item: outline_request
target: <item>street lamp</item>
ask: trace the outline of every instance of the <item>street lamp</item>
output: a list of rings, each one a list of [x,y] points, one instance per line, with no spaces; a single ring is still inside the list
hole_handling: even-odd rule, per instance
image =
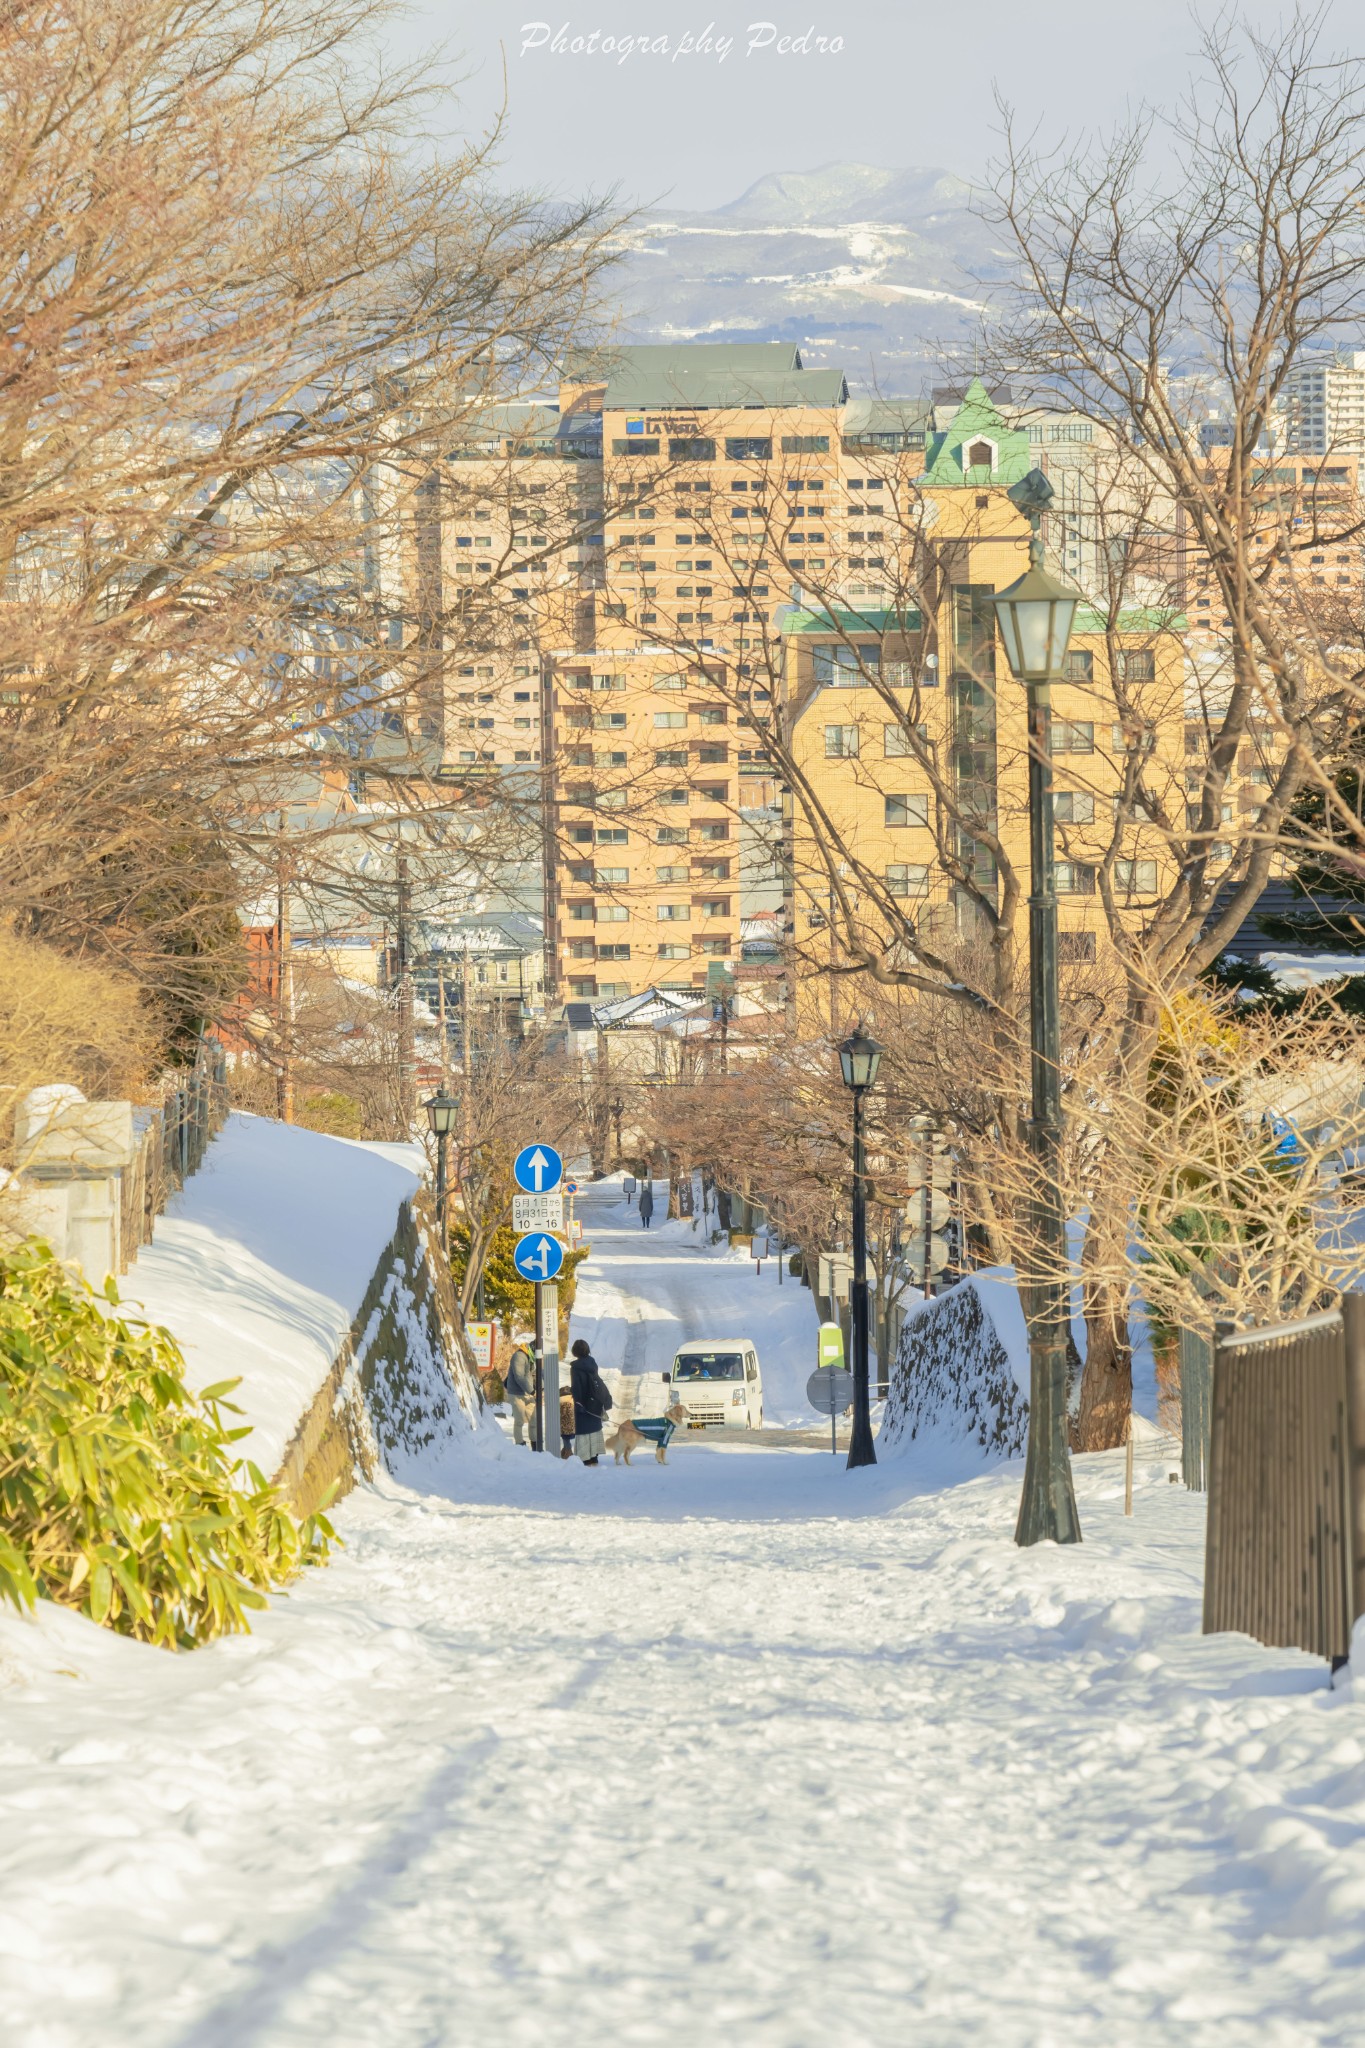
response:
[[[1050,730],[1050,685],[1060,674],[1080,597],[1051,575],[1044,564],[1039,518],[1054,494],[1045,477],[1035,469],[1009,491],[1010,500],[1031,519],[1029,570],[993,600],[1010,671],[1027,689],[1031,887],[1029,896],[1031,1099],[1030,1146],[1034,1157],[1033,1232],[1042,1278],[1029,1284],[1030,1410],[1026,1467],[1016,1535],[1018,1545],[1081,1540],[1067,1441],[1067,1331],[1069,1310],[1064,1216],[1060,1179],[1062,1132],[1057,924]]]
[[[860,1024],[838,1048],[843,1081],[853,1094],[853,1183],[852,1208],[853,1262],[851,1292],[853,1391],[853,1419],[847,1463],[848,1469],[877,1463],[870,1422],[869,1377],[869,1310],[867,1277],[866,1174],[863,1122],[863,1098],[876,1080],[882,1049],[863,1032]]]
[[[436,1094],[426,1100],[424,1105],[430,1129],[437,1141],[436,1185],[435,1197],[438,1226],[444,1236],[446,1222],[448,1141],[454,1126],[459,1106],[457,1099],[448,1094],[443,1087]]]

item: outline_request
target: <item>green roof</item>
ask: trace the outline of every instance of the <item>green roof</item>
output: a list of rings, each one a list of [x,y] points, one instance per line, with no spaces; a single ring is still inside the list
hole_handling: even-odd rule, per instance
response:
[[[1114,624],[1120,632],[1179,632],[1188,629],[1188,619],[1183,611],[1172,609],[1148,608],[1133,608],[1120,611]],[[1077,609],[1073,624],[1073,633],[1102,634],[1110,630],[1110,620],[1107,614],[1091,608]]]
[[[836,609],[817,611],[798,609],[785,612],[780,621],[780,630],[785,635],[800,633],[841,633],[847,635],[870,632],[878,633],[917,632],[922,628],[922,616],[917,608],[900,610],[870,608],[864,611]]]
[[[980,378],[974,378],[948,428],[929,437],[926,444],[926,470],[919,482],[930,487],[986,487],[992,485],[1010,485],[1022,479],[1031,466],[1027,431],[1010,426],[995,406]],[[993,445],[993,463],[968,465],[966,456],[973,444],[985,441]]]

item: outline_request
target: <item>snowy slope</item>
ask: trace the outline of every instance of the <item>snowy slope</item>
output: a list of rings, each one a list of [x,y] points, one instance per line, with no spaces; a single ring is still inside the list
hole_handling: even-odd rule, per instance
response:
[[[902,1463],[852,1475],[818,1453],[687,1448],[667,1464],[589,1470],[508,1447],[461,1467],[458,1500],[362,1489],[340,1507],[346,1551],[260,1619],[255,1634],[181,1659],[132,1646],[49,1610],[38,1628],[0,1615],[0,2012],[14,2048],[578,2048],[584,2043],[813,2048],[1325,2048],[1362,2039],[1365,1883],[1365,1707],[1307,1657],[1198,1635],[1202,1502],[1166,1482],[1170,1457],[1140,1450],[1135,1517],[1121,1515],[1122,1455],[1080,1460],[1081,1547],[1014,1549],[1019,1465],[935,1494]]]
[[[232,1397],[252,1429],[241,1450],[268,1474],[275,1470],[296,1425],[328,1375],[397,1222],[399,1209],[419,1183],[411,1147],[367,1147],[236,1112],[210,1148],[204,1164],[172,1200],[120,1288],[127,1305],[170,1329],[184,1348],[189,1382],[194,1389],[239,1376],[242,1384]]]

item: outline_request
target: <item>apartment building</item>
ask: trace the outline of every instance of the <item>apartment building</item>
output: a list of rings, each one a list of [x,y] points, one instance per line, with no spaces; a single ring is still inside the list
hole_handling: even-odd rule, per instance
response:
[[[1285,376],[1275,426],[1276,449],[1303,456],[1354,455],[1365,453],[1365,350],[1330,351],[1305,351]]]

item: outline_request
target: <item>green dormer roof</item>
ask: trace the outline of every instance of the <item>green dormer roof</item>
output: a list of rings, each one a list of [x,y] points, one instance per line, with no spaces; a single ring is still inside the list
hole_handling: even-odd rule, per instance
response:
[[[926,488],[1008,486],[1020,480],[1031,467],[1027,431],[1010,427],[993,403],[980,378],[974,378],[947,430],[930,435],[926,445],[926,471],[920,481]],[[984,447],[989,451],[990,460],[968,461]]]

